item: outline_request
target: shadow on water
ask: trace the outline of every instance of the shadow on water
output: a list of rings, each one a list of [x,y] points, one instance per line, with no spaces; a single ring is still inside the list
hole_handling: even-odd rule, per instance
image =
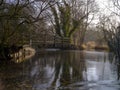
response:
[[[0,68],[0,90],[120,90],[120,81],[118,80],[117,80],[119,75],[118,72],[118,68],[116,64],[113,59],[112,55],[105,52],[89,51],[65,51],[55,50],[53,51],[49,50],[47,51],[35,53],[37,54],[32,58],[31,59],[21,63],[17,64],[10,62],[12,63],[6,63],[1,65]]]

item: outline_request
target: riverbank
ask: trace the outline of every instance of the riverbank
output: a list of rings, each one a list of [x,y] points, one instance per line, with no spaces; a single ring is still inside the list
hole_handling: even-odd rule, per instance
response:
[[[81,45],[68,44],[64,44],[59,43],[55,44],[40,44],[34,47],[37,47],[39,49],[54,49],[67,50],[94,50],[92,49],[97,50],[102,50],[109,51],[109,49],[108,45],[100,45],[92,43],[86,43],[88,44],[85,43]]]
[[[18,63],[23,62],[23,61],[28,59],[35,55],[36,52],[35,49],[31,48],[33,47],[27,46],[23,46],[23,49],[22,49],[18,52],[11,56],[13,57],[12,61],[15,61],[13,62]]]

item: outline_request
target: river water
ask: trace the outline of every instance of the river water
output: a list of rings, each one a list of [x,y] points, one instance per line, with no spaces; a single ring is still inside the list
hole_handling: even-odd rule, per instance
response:
[[[24,61],[21,63],[12,63],[14,62],[9,63],[5,63],[0,65],[0,90],[120,90],[120,81],[118,80],[119,76],[118,68],[116,64],[115,60],[113,60],[112,55],[106,52],[94,51],[71,51],[51,50],[45,50],[47,51],[37,52],[35,56],[28,60]]]

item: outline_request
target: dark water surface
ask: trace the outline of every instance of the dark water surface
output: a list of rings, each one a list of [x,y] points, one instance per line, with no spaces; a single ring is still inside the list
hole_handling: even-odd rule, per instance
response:
[[[118,79],[118,70],[116,65],[114,61],[111,60],[113,59],[108,57],[112,57],[112,56],[105,52],[89,51],[59,51],[53,50],[55,51],[48,50],[48,51],[36,53],[36,55],[32,58],[29,60],[25,61],[21,63],[15,64],[11,62],[12,63],[6,64],[6,63],[1,65],[0,68],[0,90],[120,90],[120,82]]]

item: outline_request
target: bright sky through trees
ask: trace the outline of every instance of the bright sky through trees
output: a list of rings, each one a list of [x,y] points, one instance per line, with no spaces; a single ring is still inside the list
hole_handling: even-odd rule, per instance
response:
[[[96,0],[96,2],[99,8],[99,11],[96,15],[95,13],[94,19],[92,23],[92,25],[96,25],[97,23],[98,21],[99,23],[99,17],[103,16],[104,15],[110,17],[112,18],[110,19],[114,19],[118,21],[117,22],[120,20],[119,17],[114,13],[119,13],[119,11],[117,8],[116,9],[114,5],[113,7],[113,2],[110,0]]]
[[[105,0],[96,0],[97,3],[99,8],[100,14],[104,14],[109,15],[111,13],[110,2],[111,1]],[[113,10],[113,7],[112,8]]]

